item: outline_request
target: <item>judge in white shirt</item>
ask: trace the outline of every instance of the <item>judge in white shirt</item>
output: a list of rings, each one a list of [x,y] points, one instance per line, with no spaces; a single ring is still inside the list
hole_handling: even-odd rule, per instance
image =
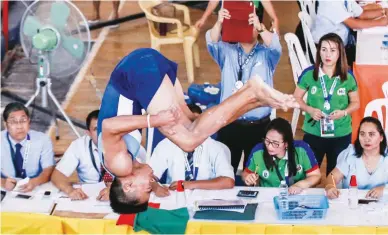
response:
[[[104,181],[107,187],[101,191],[97,199],[105,201],[109,200],[109,192],[110,184],[113,178],[102,166],[100,160],[97,147],[97,123],[99,110],[90,112],[86,119],[87,130],[88,128],[87,134],[73,141],[56,167],[52,175],[51,180],[58,188],[69,196],[72,200],[82,200],[88,197],[82,190],[81,188],[73,188],[72,183],[69,178],[76,169],[80,183],[96,183]],[[145,150],[141,148],[139,152],[145,159]]]
[[[167,178],[166,183],[171,185],[168,188],[157,183],[152,184],[152,189],[158,197],[169,196],[169,190],[176,190],[178,184],[182,184],[185,189],[222,189],[233,188],[235,183],[233,167],[231,165],[231,153],[227,146],[210,138],[207,139],[192,152],[192,160],[190,160],[190,153],[185,152],[172,142],[166,138],[157,145],[150,160],[149,164],[157,178],[160,178],[167,169]]]

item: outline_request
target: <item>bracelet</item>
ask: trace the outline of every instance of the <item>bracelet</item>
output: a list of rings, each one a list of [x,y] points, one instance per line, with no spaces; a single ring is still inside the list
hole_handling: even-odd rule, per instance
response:
[[[344,117],[346,117],[348,115],[346,110],[344,110]]]
[[[151,128],[150,121],[150,114],[147,115],[147,120],[148,128]]]

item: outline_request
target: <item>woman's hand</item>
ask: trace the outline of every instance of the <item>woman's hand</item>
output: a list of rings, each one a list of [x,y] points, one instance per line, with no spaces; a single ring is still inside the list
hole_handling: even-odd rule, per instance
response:
[[[324,116],[321,110],[316,108],[310,107],[310,110],[309,108],[308,112],[313,119],[317,121],[318,121],[324,117]]]
[[[340,119],[341,118],[345,116],[346,115],[346,111],[342,110],[337,110],[333,111],[329,116],[329,119],[334,120]]]
[[[384,192],[385,185],[383,185],[372,189],[366,194],[366,198],[371,198],[378,199],[382,197]]]
[[[294,195],[299,194],[303,191],[303,190],[304,189],[297,186],[293,185],[289,187],[288,191],[290,195]]]

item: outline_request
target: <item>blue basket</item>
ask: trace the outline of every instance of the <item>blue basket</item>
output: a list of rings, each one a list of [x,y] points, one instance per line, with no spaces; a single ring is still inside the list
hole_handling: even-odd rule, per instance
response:
[[[287,211],[279,207],[279,196],[274,197],[274,204],[277,215],[279,220],[312,220],[321,219],[325,218],[329,205],[327,197],[323,195],[289,195],[288,200],[289,207]]]

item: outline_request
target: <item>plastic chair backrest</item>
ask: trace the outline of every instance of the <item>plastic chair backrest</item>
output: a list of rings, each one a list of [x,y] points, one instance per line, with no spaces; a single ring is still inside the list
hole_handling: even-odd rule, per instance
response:
[[[301,6],[301,10],[306,13],[309,14],[312,19],[315,20],[317,14],[316,11],[316,7],[317,1],[315,0],[298,0]]]
[[[300,18],[302,25],[305,40],[306,52],[306,58],[310,59],[308,60],[310,61],[314,61],[315,63],[317,49],[312,36],[311,29],[313,22],[312,18],[311,17],[308,13],[302,11],[298,13],[298,17]],[[311,54],[313,58],[310,58],[309,51],[310,49]]]
[[[377,99],[370,101],[367,105],[365,109],[364,116],[365,117],[369,116],[373,116],[373,112],[377,114],[377,117],[381,123],[385,131],[386,135],[388,135],[388,119],[387,121],[388,115],[388,98],[380,98],[382,99]],[[383,112],[383,108],[385,105],[385,115]]]
[[[301,46],[299,40],[295,34],[291,33],[286,33],[284,37],[287,44],[289,57],[290,59],[293,75],[295,84],[297,84],[299,76],[300,76],[304,69],[306,69],[310,64],[307,60],[304,54]]]

